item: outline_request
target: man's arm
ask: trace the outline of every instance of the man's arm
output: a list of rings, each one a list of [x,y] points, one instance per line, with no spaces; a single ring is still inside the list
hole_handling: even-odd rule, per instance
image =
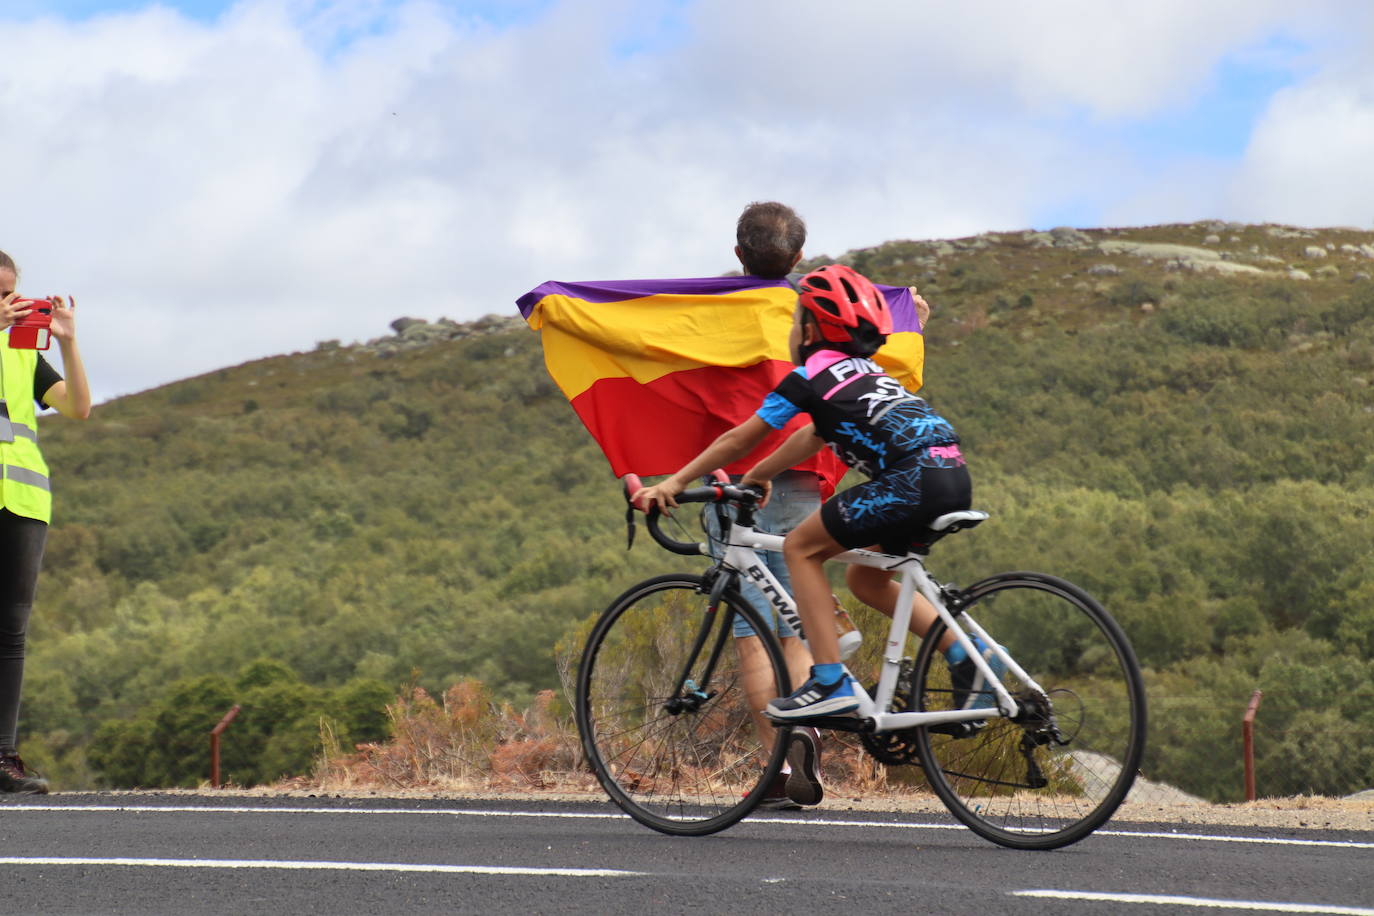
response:
[[[919,322],[923,332],[931,311],[930,305],[923,297],[918,294],[917,287],[911,286],[909,289],[913,299],[913,303],[916,310]]]

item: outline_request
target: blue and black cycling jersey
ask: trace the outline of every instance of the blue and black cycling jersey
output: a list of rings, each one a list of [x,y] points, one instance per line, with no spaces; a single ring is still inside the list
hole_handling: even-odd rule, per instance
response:
[[[911,467],[952,467],[964,464],[956,444],[960,441],[951,424],[931,408],[925,400],[910,393],[871,359],[851,356],[832,350],[822,350],[812,355],[805,364],[788,374],[766,398],[756,414],[770,426],[778,430],[800,412],[810,414],[818,436],[826,440],[845,463],[874,478],[895,470]]]

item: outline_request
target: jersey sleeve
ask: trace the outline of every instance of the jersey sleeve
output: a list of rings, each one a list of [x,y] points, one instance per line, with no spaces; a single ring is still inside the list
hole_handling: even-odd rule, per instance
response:
[[[797,415],[803,411],[809,387],[806,383],[805,368],[799,367],[782,379],[776,388],[766,396],[765,400],[755,414],[773,429],[781,429]]]

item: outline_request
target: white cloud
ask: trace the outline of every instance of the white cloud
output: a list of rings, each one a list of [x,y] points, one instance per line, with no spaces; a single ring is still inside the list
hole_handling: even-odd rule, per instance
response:
[[[960,3],[857,3],[838,5],[828,0],[761,0],[742,5],[731,0],[708,0],[694,5],[697,39],[714,53],[696,56],[696,43],[686,50],[701,65],[701,76],[767,110],[786,98],[795,112],[823,104],[861,111],[889,111],[901,100],[914,112],[973,101],[1023,113],[1081,107],[1102,118],[1144,115],[1198,93],[1220,57],[1281,29],[1297,36],[1326,28],[1332,9],[1351,5],[1320,0],[1297,7],[1288,0],[1156,0],[1150,3],[1105,3],[1095,0],[1028,3],[1017,0],[972,0]]]
[[[1324,79],[1278,93],[1256,129],[1242,165],[1233,181],[1230,205],[1239,218],[1313,225],[1340,225],[1374,229],[1374,184],[1370,180],[1370,167],[1374,160],[1374,64],[1366,64],[1363,72],[1346,74],[1343,79]]]
[[[0,244],[21,262],[27,292],[76,292],[81,300],[83,345],[99,396],[111,396],[328,338],[363,339],[379,335],[396,315],[466,318],[511,310],[514,298],[543,280],[710,274],[731,268],[732,222],[744,202],[772,197],[794,203],[810,221],[813,254],[878,242],[1023,227],[1059,199],[1129,200],[1150,186],[1150,167],[1116,145],[1084,143],[1093,123],[1162,112],[1202,91],[1219,60],[1278,32],[1319,36],[1332,20],[1335,1],[1305,7],[1305,25],[1277,0],[1139,5],[1088,3],[848,4],[807,0],[650,5],[669,25],[636,35],[646,5],[617,0],[568,0],[506,28],[421,0],[243,0],[209,25],[158,7],[71,24],[52,19],[4,24],[8,62],[0,91],[6,232]],[[1276,99],[1251,151],[1253,178],[1304,162],[1282,138],[1301,128],[1302,87]],[[1318,126],[1358,147],[1359,137],[1339,130],[1342,78],[1321,92],[1333,106]],[[1088,123],[1066,131],[1065,112]]]

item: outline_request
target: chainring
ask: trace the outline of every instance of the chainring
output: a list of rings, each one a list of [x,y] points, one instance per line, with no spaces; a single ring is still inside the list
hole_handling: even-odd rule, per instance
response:
[[[919,752],[917,740],[918,729],[913,728],[900,731],[877,733],[860,733],[860,739],[867,752],[873,757],[887,766],[899,766],[919,763]],[[892,701],[887,712],[908,712],[915,711],[912,663],[910,659],[903,658],[900,663]],[[869,688],[870,695],[877,695],[877,684]]]

